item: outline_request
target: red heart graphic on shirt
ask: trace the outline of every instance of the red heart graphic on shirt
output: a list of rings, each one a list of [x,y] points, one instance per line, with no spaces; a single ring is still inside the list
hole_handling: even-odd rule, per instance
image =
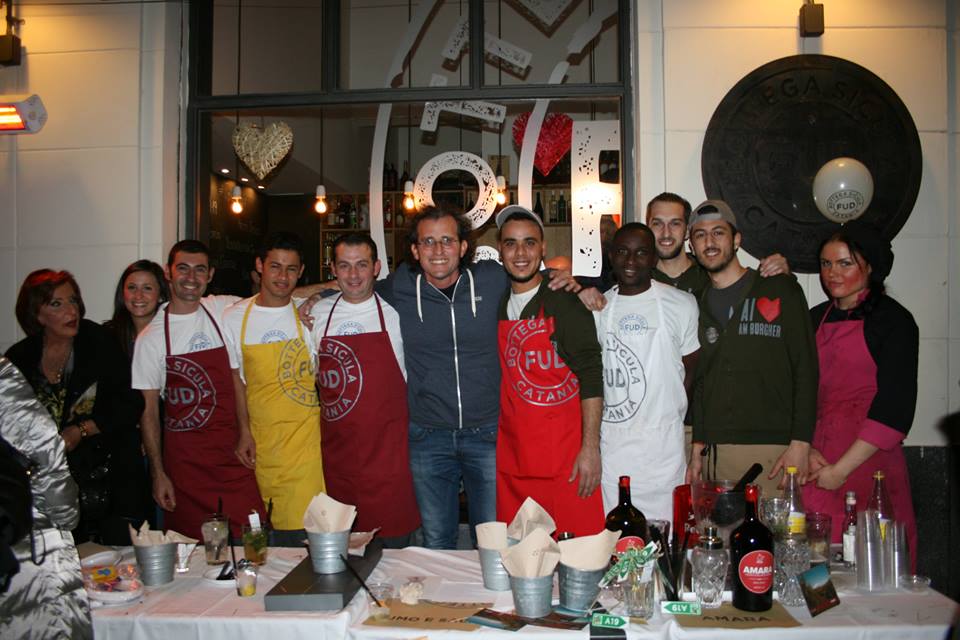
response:
[[[760,313],[765,319],[769,323],[773,322],[780,315],[781,307],[779,298],[771,300],[770,298],[762,297],[757,300],[756,306]]]

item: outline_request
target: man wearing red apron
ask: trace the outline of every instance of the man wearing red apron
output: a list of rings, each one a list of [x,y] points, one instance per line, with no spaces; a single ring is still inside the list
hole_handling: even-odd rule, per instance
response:
[[[539,271],[545,248],[542,224],[537,216],[521,206],[509,206],[495,217],[500,233],[499,251],[511,283],[511,289],[501,302],[498,335],[502,376],[499,433],[497,445],[497,520],[509,522],[528,495],[538,502],[555,520],[558,532],[571,532],[578,536],[595,534],[605,527],[600,485],[599,431],[603,393],[601,352],[592,315],[572,293],[550,291]]]
[[[137,338],[133,364],[133,387],[143,390],[146,406],[142,422],[143,439],[150,465],[155,500],[166,511],[164,527],[199,539],[202,519],[217,510],[218,501],[222,500],[223,512],[230,518],[232,534],[239,537],[240,526],[251,511],[257,511],[264,519],[265,513],[253,472],[242,465],[234,453],[237,437],[236,408],[230,358],[216,319],[225,307],[237,299],[232,297],[201,298],[213,273],[206,246],[194,239],[176,243],[171,250],[165,272],[170,285],[171,301]],[[162,389],[165,410],[162,454],[161,448],[159,404]]]
[[[335,241],[333,271],[342,293],[322,301],[312,309],[314,342],[318,344],[317,379],[322,411],[322,450],[327,492],[332,498],[357,507],[356,528],[362,532],[378,528],[386,547],[398,548],[409,544],[411,534],[420,524],[408,456],[408,408],[399,317],[393,308],[374,294],[374,284],[380,269],[376,246],[366,234],[350,234]]]

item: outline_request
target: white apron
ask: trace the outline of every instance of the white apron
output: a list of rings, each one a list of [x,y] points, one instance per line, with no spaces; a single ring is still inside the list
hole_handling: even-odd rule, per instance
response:
[[[679,347],[670,338],[657,283],[652,281],[650,291],[657,310],[657,327],[653,330],[637,331],[634,326],[642,320],[625,316],[616,328],[614,322],[619,295],[617,287],[605,313],[606,320],[602,325],[604,380],[604,408],[601,431],[602,490],[605,510],[609,512],[618,502],[618,480],[621,475],[631,476],[631,501],[649,519],[672,520],[672,489],[683,482],[686,469],[683,416],[686,410],[686,394],[683,384],[682,364],[678,375],[677,366],[682,357]]]

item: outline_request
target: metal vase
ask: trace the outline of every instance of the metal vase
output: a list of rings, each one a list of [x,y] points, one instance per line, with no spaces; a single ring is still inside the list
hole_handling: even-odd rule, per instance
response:
[[[156,586],[166,584],[174,580],[174,571],[176,564],[178,543],[166,543],[148,546],[134,546],[135,555],[139,568],[141,579],[145,586]]]
[[[499,550],[492,549],[478,548],[479,554],[484,588],[495,591],[507,591],[511,589],[509,576],[503,566]]]
[[[314,572],[318,574],[333,574],[345,571],[346,567],[340,556],[346,557],[348,552],[349,530],[339,532],[325,533],[308,533],[309,551]]]
[[[510,576],[510,584],[513,595],[515,609],[518,616],[533,618],[538,618],[549,614],[552,610],[553,573],[549,575],[536,578],[527,578]]]
[[[561,606],[572,611],[585,612],[589,610],[596,600],[600,590],[599,583],[605,572],[605,568],[592,571],[579,570],[560,563],[558,572],[559,586],[559,601]]]

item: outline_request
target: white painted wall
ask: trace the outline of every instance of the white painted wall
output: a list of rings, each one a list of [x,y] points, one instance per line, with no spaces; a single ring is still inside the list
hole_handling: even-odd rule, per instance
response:
[[[793,0],[641,0],[636,4],[638,40],[634,58],[639,78],[637,93],[637,156],[639,160],[639,204],[667,189],[681,194],[695,204],[705,198],[700,171],[700,154],[706,126],[715,107],[734,84],[753,69],[776,58],[805,53],[819,53],[847,58],[875,72],[897,92],[911,113],[920,134],[923,156],[923,174],[920,192],[912,216],[893,243],[897,261],[887,285],[890,293],[912,311],[921,330],[918,410],[907,445],[940,445],[946,442],[937,425],[948,412],[960,411],[960,247],[958,243],[957,116],[960,103],[956,90],[958,9],[952,0],[842,0],[824,0],[826,31],[822,38],[801,39],[797,27],[800,2]],[[816,276],[801,275],[811,306],[825,299]],[[747,255],[743,262],[756,263]]]
[[[174,3],[135,5],[18,5],[16,14],[26,22],[17,30],[25,46],[22,66],[0,68],[0,94],[35,93],[42,97],[50,119],[39,134],[0,137],[0,298],[6,311],[0,314],[0,352],[22,337],[13,312],[18,287],[29,272],[42,267],[71,270],[79,281],[90,319],[101,320],[110,317],[116,279],[127,264],[142,256],[160,261],[164,248],[172,243],[177,230],[177,145],[179,117],[177,99],[180,50],[180,6]]]

